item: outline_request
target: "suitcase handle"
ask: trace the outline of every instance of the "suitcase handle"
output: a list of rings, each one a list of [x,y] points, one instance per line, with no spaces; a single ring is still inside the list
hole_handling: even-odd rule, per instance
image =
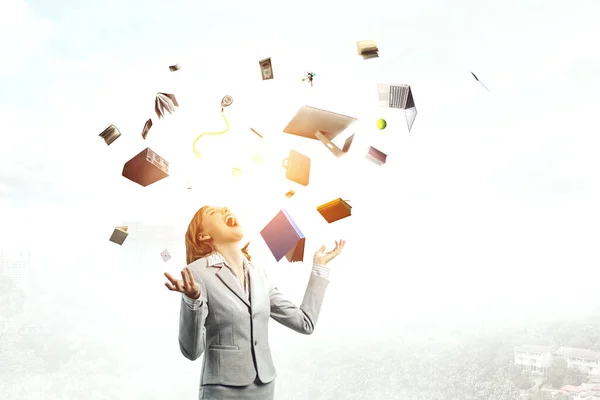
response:
[[[284,158],[282,164],[283,168],[286,168],[287,170],[288,164],[289,159],[288,158]]]

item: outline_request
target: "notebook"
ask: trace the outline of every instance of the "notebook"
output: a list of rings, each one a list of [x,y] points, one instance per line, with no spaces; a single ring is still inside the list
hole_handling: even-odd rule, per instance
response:
[[[114,243],[121,245],[123,244],[128,235],[127,228],[129,227],[125,226],[119,226],[114,229],[114,230],[109,240]]]
[[[294,150],[290,150],[288,157],[283,160],[283,167],[286,168],[286,178],[301,185],[306,186],[309,184],[311,164],[311,159],[307,156],[300,153]]]
[[[403,109],[405,110],[405,114],[409,132],[410,132],[417,115],[417,112],[410,86],[403,84],[393,85],[381,83],[377,83],[380,107]]]
[[[149,131],[153,124],[151,119],[148,119],[145,124],[143,128],[142,134],[141,134],[143,139],[145,140],[149,132]]]
[[[317,210],[323,217],[328,223],[331,223],[347,217],[351,216],[351,210],[352,206],[348,204],[348,201],[338,198],[317,207]]]
[[[387,155],[379,150],[371,146],[370,146],[366,155],[366,158],[371,161],[380,166],[386,163]]]
[[[279,261],[285,256],[289,262],[296,262],[303,261],[305,242],[305,237],[286,210],[282,209],[261,231],[260,233],[276,260]]]

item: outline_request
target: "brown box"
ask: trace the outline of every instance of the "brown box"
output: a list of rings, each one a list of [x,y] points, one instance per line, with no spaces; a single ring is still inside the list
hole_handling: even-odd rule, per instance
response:
[[[169,163],[150,149],[147,148],[125,163],[122,175],[128,179],[145,187],[160,180],[169,176],[168,171]]]
[[[331,223],[347,217],[351,216],[351,210],[352,206],[345,201],[340,198],[334,200],[324,204],[317,207],[317,210],[323,217],[328,223]]]

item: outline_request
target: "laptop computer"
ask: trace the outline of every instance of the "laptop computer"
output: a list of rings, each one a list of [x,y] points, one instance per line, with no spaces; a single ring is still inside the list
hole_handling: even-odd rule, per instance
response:
[[[352,144],[355,134],[353,134],[347,138],[342,149],[341,149],[332,141],[325,135],[324,135],[319,131],[314,134],[336,157],[340,157],[348,152]]]
[[[409,133],[411,131],[413,123],[416,118],[417,112],[415,105],[414,100],[410,86],[405,84],[398,84],[394,85],[382,83],[377,83],[380,107],[403,109],[405,112]]]
[[[283,132],[311,139],[315,139],[321,141],[334,155],[338,156],[348,151],[353,139],[347,139],[344,149],[340,149],[331,141],[357,120],[356,118],[324,110],[309,106],[304,106],[298,110],[296,114],[284,129]]]

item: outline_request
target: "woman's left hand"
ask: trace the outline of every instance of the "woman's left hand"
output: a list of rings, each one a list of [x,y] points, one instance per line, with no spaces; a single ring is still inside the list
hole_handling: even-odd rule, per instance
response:
[[[313,260],[315,264],[326,265],[330,261],[340,254],[343,249],[345,244],[345,240],[340,240],[335,242],[336,244],[335,248],[332,251],[326,252],[326,246],[324,245],[316,251]]]

